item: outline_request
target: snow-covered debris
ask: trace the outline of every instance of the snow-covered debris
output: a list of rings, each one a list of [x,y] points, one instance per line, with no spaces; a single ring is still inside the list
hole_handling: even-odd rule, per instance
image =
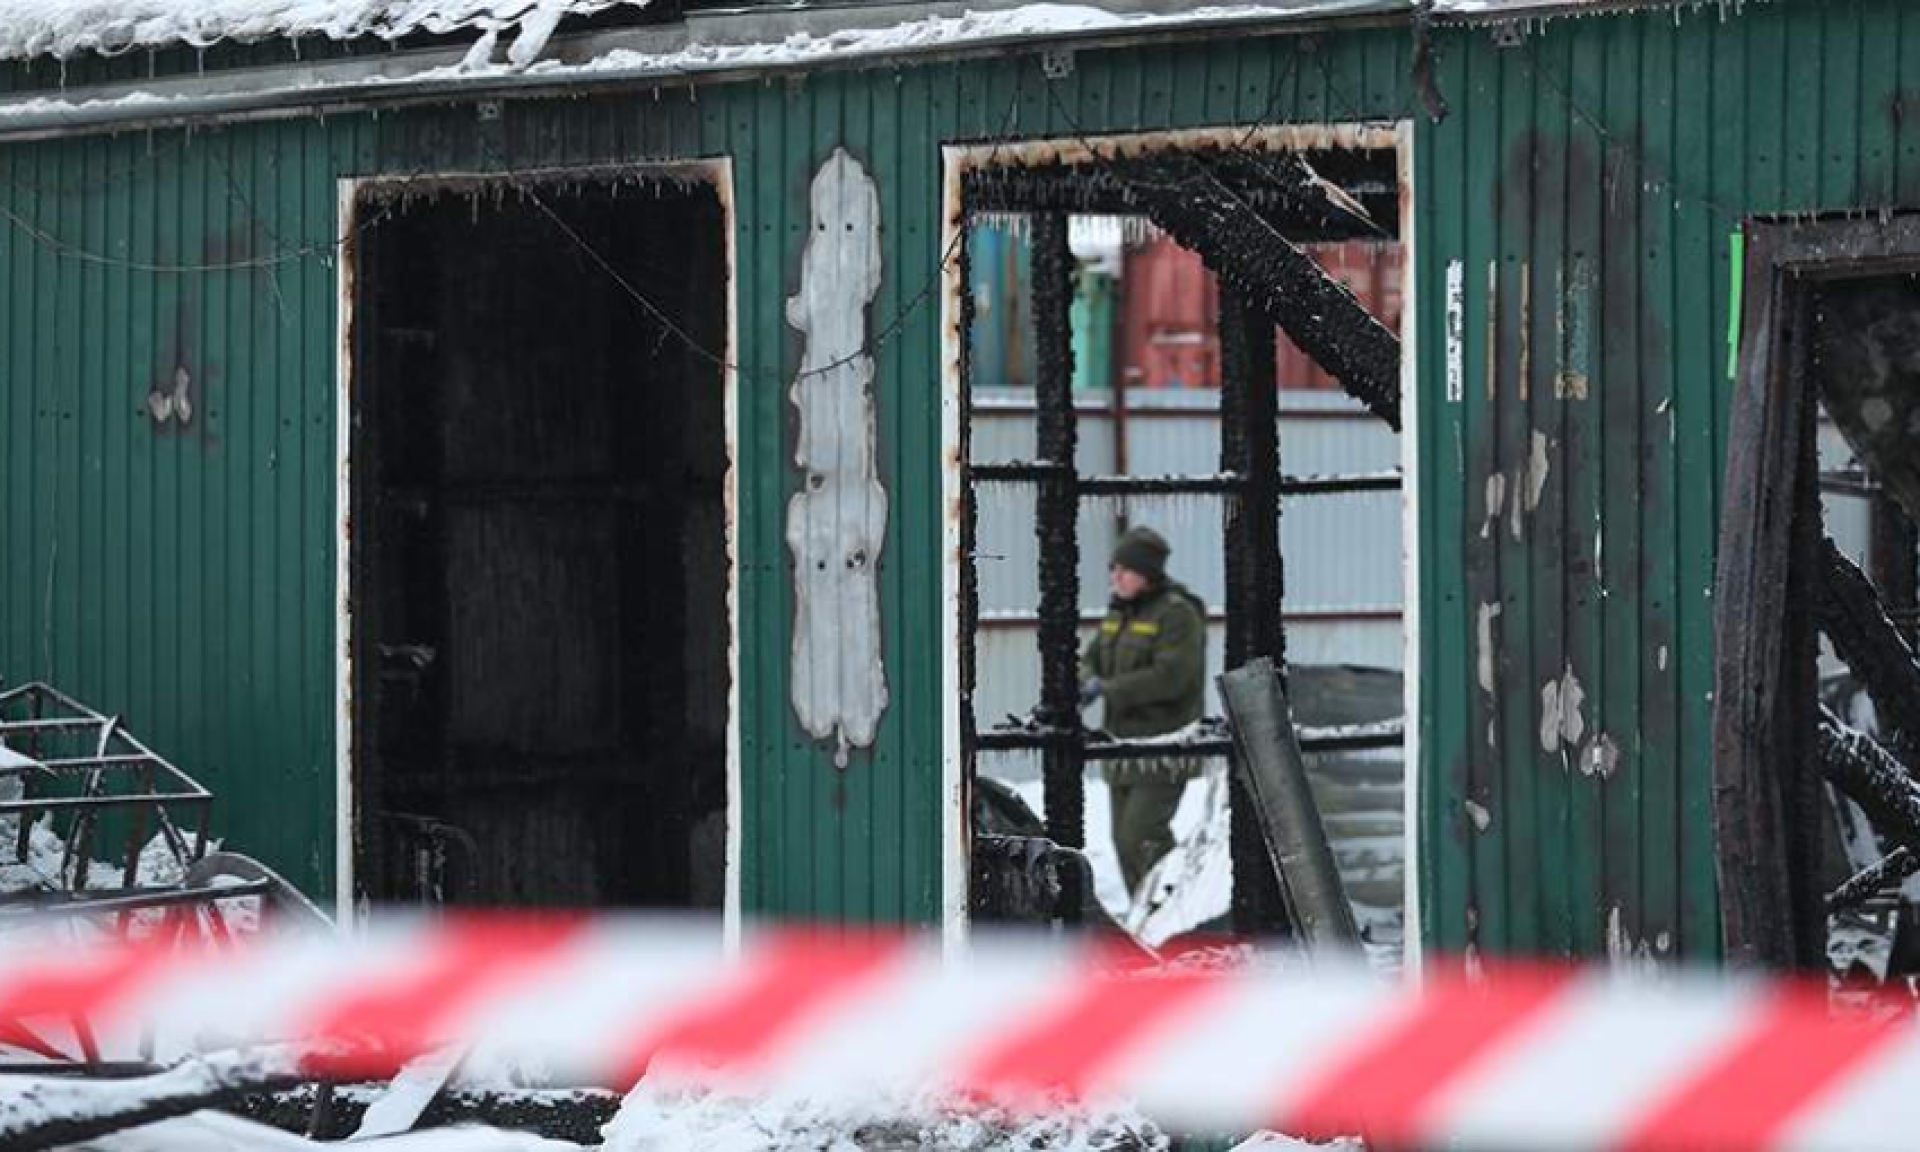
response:
[[[210,1110],[87,1142],[87,1152],[303,1152],[340,1148],[340,1144],[316,1142],[282,1130]],[[414,1133],[382,1140],[375,1146],[383,1152],[579,1152],[581,1145],[546,1139],[528,1133],[471,1126],[458,1126]]]
[[[503,31],[516,30],[530,42],[527,50],[515,44],[513,59],[531,61],[563,17],[594,14],[618,6],[643,7],[647,0],[0,0],[0,58],[71,57],[90,52],[111,54],[179,45],[206,47],[220,42],[319,37],[340,41],[370,38],[392,41],[416,33],[449,34],[471,29],[498,37]]]
[[[129,1125],[192,1112],[230,1093],[273,1088],[298,1082],[304,1049],[289,1045],[256,1047],[190,1059],[160,1074],[127,1080],[0,1075],[0,1147],[12,1149],[47,1147],[52,1140],[82,1140]]]
[[[1262,1132],[1235,1146],[1230,1152],[1365,1152],[1365,1146],[1357,1142],[1339,1141],[1328,1144],[1315,1144],[1271,1132]]]
[[[1027,1118],[991,1110],[964,1108],[932,1096],[909,1100],[873,1100],[862,1105],[806,1099],[748,1096],[700,1090],[659,1088],[643,1081],[627,1098],[617,1116],[605,1127],[605,1152],[869,1152],[941,1149],[950,1152],[1164,1152],[1169,1140],[1150,1120],[1119,1106]]]

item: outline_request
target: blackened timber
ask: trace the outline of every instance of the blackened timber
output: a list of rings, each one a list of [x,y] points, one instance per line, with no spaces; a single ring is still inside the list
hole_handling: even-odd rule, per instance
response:
[[[1225,666],[1230,672],[1260,658],[1271,661],[1284,686],[1285,642],[1282,609],[1284,579],[1279,540],[1279,490],[1278,393],[1273,322],[1238,289],[1224,285],[1220,295],[1222,469],[1249,478],[1239,500],[1228,509],[1225,542],[1228,635]],[[1286,928],[1289,913],[1261,825],[1257,799],[1237,772],[1229,780],[1230,854],[1233,871],[1232,909],[1235,926],[1245,934],[1262,934]]]
[[[1082,497],[1104,497],[1138,495],[1236,495],[1247,485],[1246,477],[1232,471],[1209,474],[1146,476],[1079,476],[1077,488]],[[1385,472],[1281,477],[1277,488],[1281,496],[1314,496],[1402,490],[1403,478],[1397,470]],[[1072,470],[1042,462],[1013,462],[970,466],[967,473],[974,484],[998,483],[1002,484],[1037,483],[1072,474]]]
[[[1071,730],[1080,727],[1078,666],[1079,568],[1077,483],[1072,474],[1078,440],[1072,393],[1073,356],[1070,311],[1073,289],[1073,263],[1068,241],[1068,222],[1065,214],[1049,213],[1034,217],[1031,231],[1033,312],[1036,359],[1036,444],[1041,461],[1063,471],[1039,484],[1036,499],[1039,599],[1038,643],[1041,662],[1041,699],[1036,718],[1046,727]],[[1046,748],[1043,757],[1045,823],[1048,837],[1062,847],[1085,848],[1083,761],[1076,743],[1066,742]],[[1063,894],[1063,914],[1075,917],[1078,893]]]
[[[1920,541],[1912,521],[1896,500],[1883,491],[1870,501],[1870,560],[1873,582],[1881,596],[1883,608],[1903,639],[1910,645],[1914,644],[1920,623],[1920,570],[1915,569],[1920,557]]]
[[[1087,732],[1022,727],[1014,730],[992,730],[978,735],[976,748],[981,751],[1000,752],[1037,750],[1060,745],[1079,744],[1083,761],[1222,756],[1234,751],[1229,736],[1199,736],[1178,740],[1148,738],[1133,740],[1117,739]],[[1366,750],[1396,749],[1404,746],[1404,728],[1398,724],[1298,730],[1302,750],[1310,754]]]
[[[1844,883],[1827,897],[1827,910],[1829,915],[1849,909],[1879,894],[1900,884],[1920,870],[1920,855],[1901,845],[1877,863],[1862,870]]]
[[[961,228],[958,257],[960,283],[967,288],[959,294],[959,408],[957,453],[963,476],[958,525],[960,557],[958,600],[959,649],[958,656],[960,735],[966,783],[971,788],[977,727],[974,703],[977,674],[977,646],[979,631],[979,580],[976,553],[978,523],[977,494],[967,475],[971,458],[972,404],[972,336],[975,314],[969,231]]]
[[[1357,399],[1396,430],[1400,428],[1400,341],[1361,305],[1352,292],[1223,185],[1215,184],[1174,193],[1154,192],[1143,195],[1150,219],[1179,243],[1195,252],[1221,280],[1223,293],[1232,292],[1263,314]]]
[[[1145,198],[1157,192],[1178,192],[1217,184],[1228,188],[1283,234],[1302,242],[1392,239],[1397,228],[1399,189],[1394,156],[1390,151],[1317,153],[1311,163],[1299,154],[1228,148],[1203,148],[1173,154],[1163,151],[1142,156],[1108,158],[1076,163],[1054,162],[975,169],[963,177],[963,199],[970,211],[994,213],[1053,211],[1119,216],[1143,214]]]
[[[1880,833],[1896,844],[1920,852],[1920,782],[1915,781],[1898,761],[1871,737],[1842,723],[1831,711],[1821,708],[1816,750],[1821,771],[1841,792],[1860,806]]]
[[[1818,514],[1813,389],[1806,384],[1806,298],[1797,283],[1774,268],[1782,244],[1774,230],[1755,229],[1747,260],[1739,385],[1734,389],[1714,595],[1716,653],[1713,756],[1714,846],[1727,960],[1734,968],[1815,968],[1824,965],[1825,919],[1817,859],[1803,858],[1804,839],[1794,828],[1819,829],[1818,777],[1811,767],[1815,729],[1817,640],[1806,605],[1818,585]],[[1815,804],[1807,806],[1804,777],[1813,777]],[[1802,903],[1811,885],[1813,907]]]
[[[1920,682],[1920,663],[1885,611],[1877,591],[1865,574],[1828,538],[1822,540],[1820,574],[1814,604],[1819,626],[1873,699],[1884,739],[1911,771],[1920,765]]]

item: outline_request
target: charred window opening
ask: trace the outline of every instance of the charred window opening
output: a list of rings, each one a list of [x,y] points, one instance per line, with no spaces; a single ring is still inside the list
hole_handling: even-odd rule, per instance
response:
[[[1374,603],[1295,621],[1309,636],[1307,666],[1294,666],[1295,720],[1320,763],[1345,754],[1355,797],[1402,769],[1373,762],[1400,750],[1399,342],[1396,333],[1400,198],[1395,153],[1384,149],[1281,150],[1242,141],[1184,148],[1171,143],[986,161],[963,171],[960,654],[962,760],[971,795],[973,915],[1116,920],[1156,944],[1155,898],[1128,903],[1126,883],[1102,870],[1109,800],[1089,793],[1113,767],[1181,755],[1209,765],[1180,802],[1226,814],[1223,827],[1192,829],[1192,854],[1228,862],[1232,927],[1250,933],[1284,931],[1290,916],[1249,803],[1222,765],[1232,745],[1211,686],[1211,671],[1289,654],[1290,575],[1282,564],[1282,504],[1308,522],[1344,506],[1380,538],[1386,563],[1367,570],[1364,549],[1352,552],[1357,586],[1385,585]],[[1190,584],[1205,608],[1209,670],[1203,718],[1166,735],[1122,739],[1104,732],[1106,704],[1084,704],[1079,657],[1103,619],[1109,552],[1123,530],[1144,524],[1172,538],[1171,577]],[[1343,817],[1399,842],[1402,818],[1361,804]],[[1150,267],[1164,259],[1191,262],[1192,279],[1166,291]],[[1398,883],[1372,883],[1364,897],[1398,909]],[[1313,429],[1283,446],[1281,428]],[[1362,638],[1326,641],[1343,626]]]
[[[1920,504],[1920,229],[1910,217],[1882,222],[1754,224],[1746,276],[1747,293],[1716,589],[1718,659],[1715,728],[1716,830],[1726,943],[1735,963],[1834,971],[1877,981],[1920,971],[1920,941],[1903,881],[1920,867],[1920,670],[1914,655],[1916,548],[1913,526]]]
[[[705,350],[726,347],[726,218],[717,189],[692,177],[444,185],[367,192],[357,209],[372,225],[357,243],[353,311],[351,618],[355,881],[359,899],[513,906],[718,906],[723,888],[729,653],[724,377]]]

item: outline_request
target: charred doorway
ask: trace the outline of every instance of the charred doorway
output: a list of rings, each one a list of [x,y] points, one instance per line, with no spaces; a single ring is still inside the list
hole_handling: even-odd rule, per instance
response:
[[[724,350],[728,335],[727,213],[716,184],[678,172],[634,177],[363,187],[354,210],[363,227],[353,251],[349,607],[353,889],[356,900],[504,906],[719,906],[723,898],[730,684],[729,564]]]

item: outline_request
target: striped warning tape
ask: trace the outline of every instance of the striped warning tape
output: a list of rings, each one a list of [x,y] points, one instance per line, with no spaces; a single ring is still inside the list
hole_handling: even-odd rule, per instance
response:
[[[1221,1131],[1273,1128],[1310,1138],[1360,1134],[1386,1145],[1517,1149],[1920,1149],[1920,1038],[1911,1022],[1835,1016],[1818,987],[1679,977],[1633,984],[1602,972],[1515,968],[1478,980],[1438,973],[1415,993],[1363,972],[1292,964],[1223,970],[1134,970],[1101,946],[983,940],[953,963],[929,939],[883,934],[771,931],[752,938],[735,962],[723,963],[717,933],[691,923],[557,918],[452,919],[387,928],[350,941],[276,940],[196,954],[154,948],[0,954],[0,1028],[82,1017],[103,1037],[156,1036],[163,1056],[289,1039],[312,1045],[307,1067],[317,1077],[385,1077],[430,1048],[458,1040],[477,1066],[535,1062],[562,1082],[628,1085],[642,1074],[835,1098],[934,1087],[1023,1108],[1079,1098],[1125,1097],[1172,1129]]]

